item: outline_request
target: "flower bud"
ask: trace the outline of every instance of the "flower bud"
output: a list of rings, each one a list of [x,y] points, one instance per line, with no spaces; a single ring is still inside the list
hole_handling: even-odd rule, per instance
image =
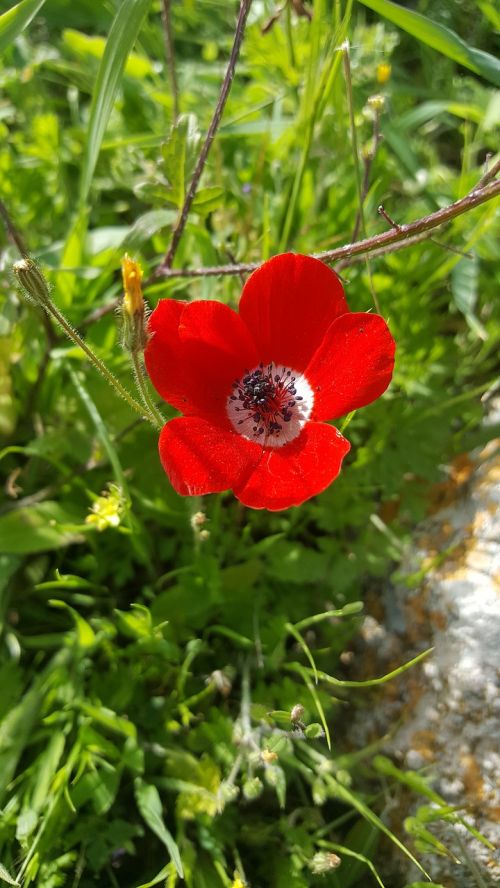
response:
[[[303,706],[301,704],[297,704],[293,706],[290,715],[290,720],[295,724],[300,722],[303,717],[305,711]]]
[[[23,258],[15,263],[13,267],[13,271],[19,283],[25,292],[29,299],[38,304],[45,306],[50,300],[50,293],[48,284],[40,270],[35,262],[28,258]]]
[[[198,511],[193,514],[190,520],[191,525],[193,530],[203,526],[207,522],[207,518],[206,514],[202,511]]]
[[[382,85],[386,83],[390,78],[392,69],[390,64],[386,62],[382,62],[377,65],[376,74],[376,78],[378,83]]]
[[[309,867],[314,874],[325,874],[338,867],[342,862],[339,856],[332,852],[321,851],[315,854],[309,863]]]
[[[144,350],[147,343],[147,335],[145,325],[145,306],[141,284],[143,274],[140,265],[125,254],[122,260],[122,273],[124,292],[124,296],[122,308],[123,324],[123,344],[126,349],[133,353]]]
[[[255,777],[244,782],[242,789],[244,797],[249,801],[251,801],[257,798],[261,795],[263,788],[263,784],[259,777]]]
[[[367,104],[370,109],[377,115],[381,113],[384,108],[385,104],[385,97],[380,94],[374,94],[368,98]]]

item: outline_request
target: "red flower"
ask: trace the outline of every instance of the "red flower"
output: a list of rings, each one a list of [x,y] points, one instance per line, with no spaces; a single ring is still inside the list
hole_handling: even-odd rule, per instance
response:
[[[160,435],[159,448],[161,462],[176,492],[185,495],[209,494],[231,488],[238,499],[248,507],[278,510],[297,505],[324,490],[336,478],[350,444],[328,421],[372,402],[384,392],[392,377],[395,343],[384,320],[376,314],[350,312],[338,276],[323,263],[304,255],[282,254],[263,264],[245,283],[237,313],[219,301],[182,302],[169,299],[161,300],[149,320],[150,337],[145,354],[146,367],[159,394],[184,415],[167,422]]]

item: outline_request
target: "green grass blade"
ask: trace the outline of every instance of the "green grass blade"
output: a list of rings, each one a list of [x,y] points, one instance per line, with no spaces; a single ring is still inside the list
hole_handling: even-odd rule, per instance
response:
[[[413,863],[427,878],[430,878],[423,867],[409,850],[372,810],[353,793],[334,778],[329,775],[326,779],[338,799],[353,807],[370,823],[376,827],[388,837]]]
[[[183,867],[179,849],[173,837],[164,824],[162,813],[162,805],[158,791],[154,785],[150,785],[137,778],[135,782],[135,795],[138,808],[144,820],[165,846],[180,878],[183,878]]]
[[[31,21],[45,2],[45,0],[23,0],[0,16],[0,53],[14,41],[17,37]]]
[[[500,61],[491,55],[467,44],[457,33],[421,14],[402,7],[388,0],[360,0],[364,5],[376,12],[420,41],[484,78],[500,88]]]
[[[99,69],[93,93],[86,147],[82,171],[80,190],[81,205],[85,203],[89,192],[95,167],[104,135],[128,56],[136,39],[151,0],[123,0],[112,25]]]
[[[286,631],[294,637],[305,654],[311,666],[316,684],[318,683],[318,675],[316,665],[310,649],[300,633],[293,625],[287,622],[285,626]]]

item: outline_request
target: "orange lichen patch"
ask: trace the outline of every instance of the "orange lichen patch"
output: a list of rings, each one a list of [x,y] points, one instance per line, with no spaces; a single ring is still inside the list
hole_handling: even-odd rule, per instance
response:
[[[453,503],[461,495],[463,486],[469,481],[476,465],[467,452],[458,456],[454,459],[449,468],[449,476],[447,480],[434,484],[430,489],[428,495],[429,504],[428,509],[428,514],[434,514]]]
[[[477,804],[483,801],[485,797],[485,792],[484,783],[481,771],[475,757],[469,754],[461,757],[460,763],[463,769],[463,780],[465,791],[469,801],[473,804]]]
[[[429,619],[427,605],[428,590],[424,586],[418,593],[410,598],[406,603],[405,608],[406,614],[407,638],[410,644],[416,644],[422,639],[428,639],[429,635]]]
[[[411,748],[417,752],[425,761],[430,763],[436,761],[437,745],[437,738],[433,731],[428,729],[423,729],[413,733],[411,741]]]
[[[496,823],[500,823],[500,807],[496,806],[488,808],[488,815],[491,820]]]
[[[434,610],[429,613],[429,617],[431,622],[434,627],[440,631],[444,631],[446,628],[448,623],[447,619],[445,615],[442,611]]]

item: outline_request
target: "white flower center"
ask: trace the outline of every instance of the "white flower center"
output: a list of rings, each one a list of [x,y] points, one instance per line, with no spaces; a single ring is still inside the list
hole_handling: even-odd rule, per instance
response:
[[[272,362],[266,365],[260,364],[252,370],[246,371],[242,378],[234,382],[226,406],[228,418],[237,432],[250,440],[255,440],[267,447],[281,447],[295,439],[311,415],[314,401],[314,395],[305,375]]]

